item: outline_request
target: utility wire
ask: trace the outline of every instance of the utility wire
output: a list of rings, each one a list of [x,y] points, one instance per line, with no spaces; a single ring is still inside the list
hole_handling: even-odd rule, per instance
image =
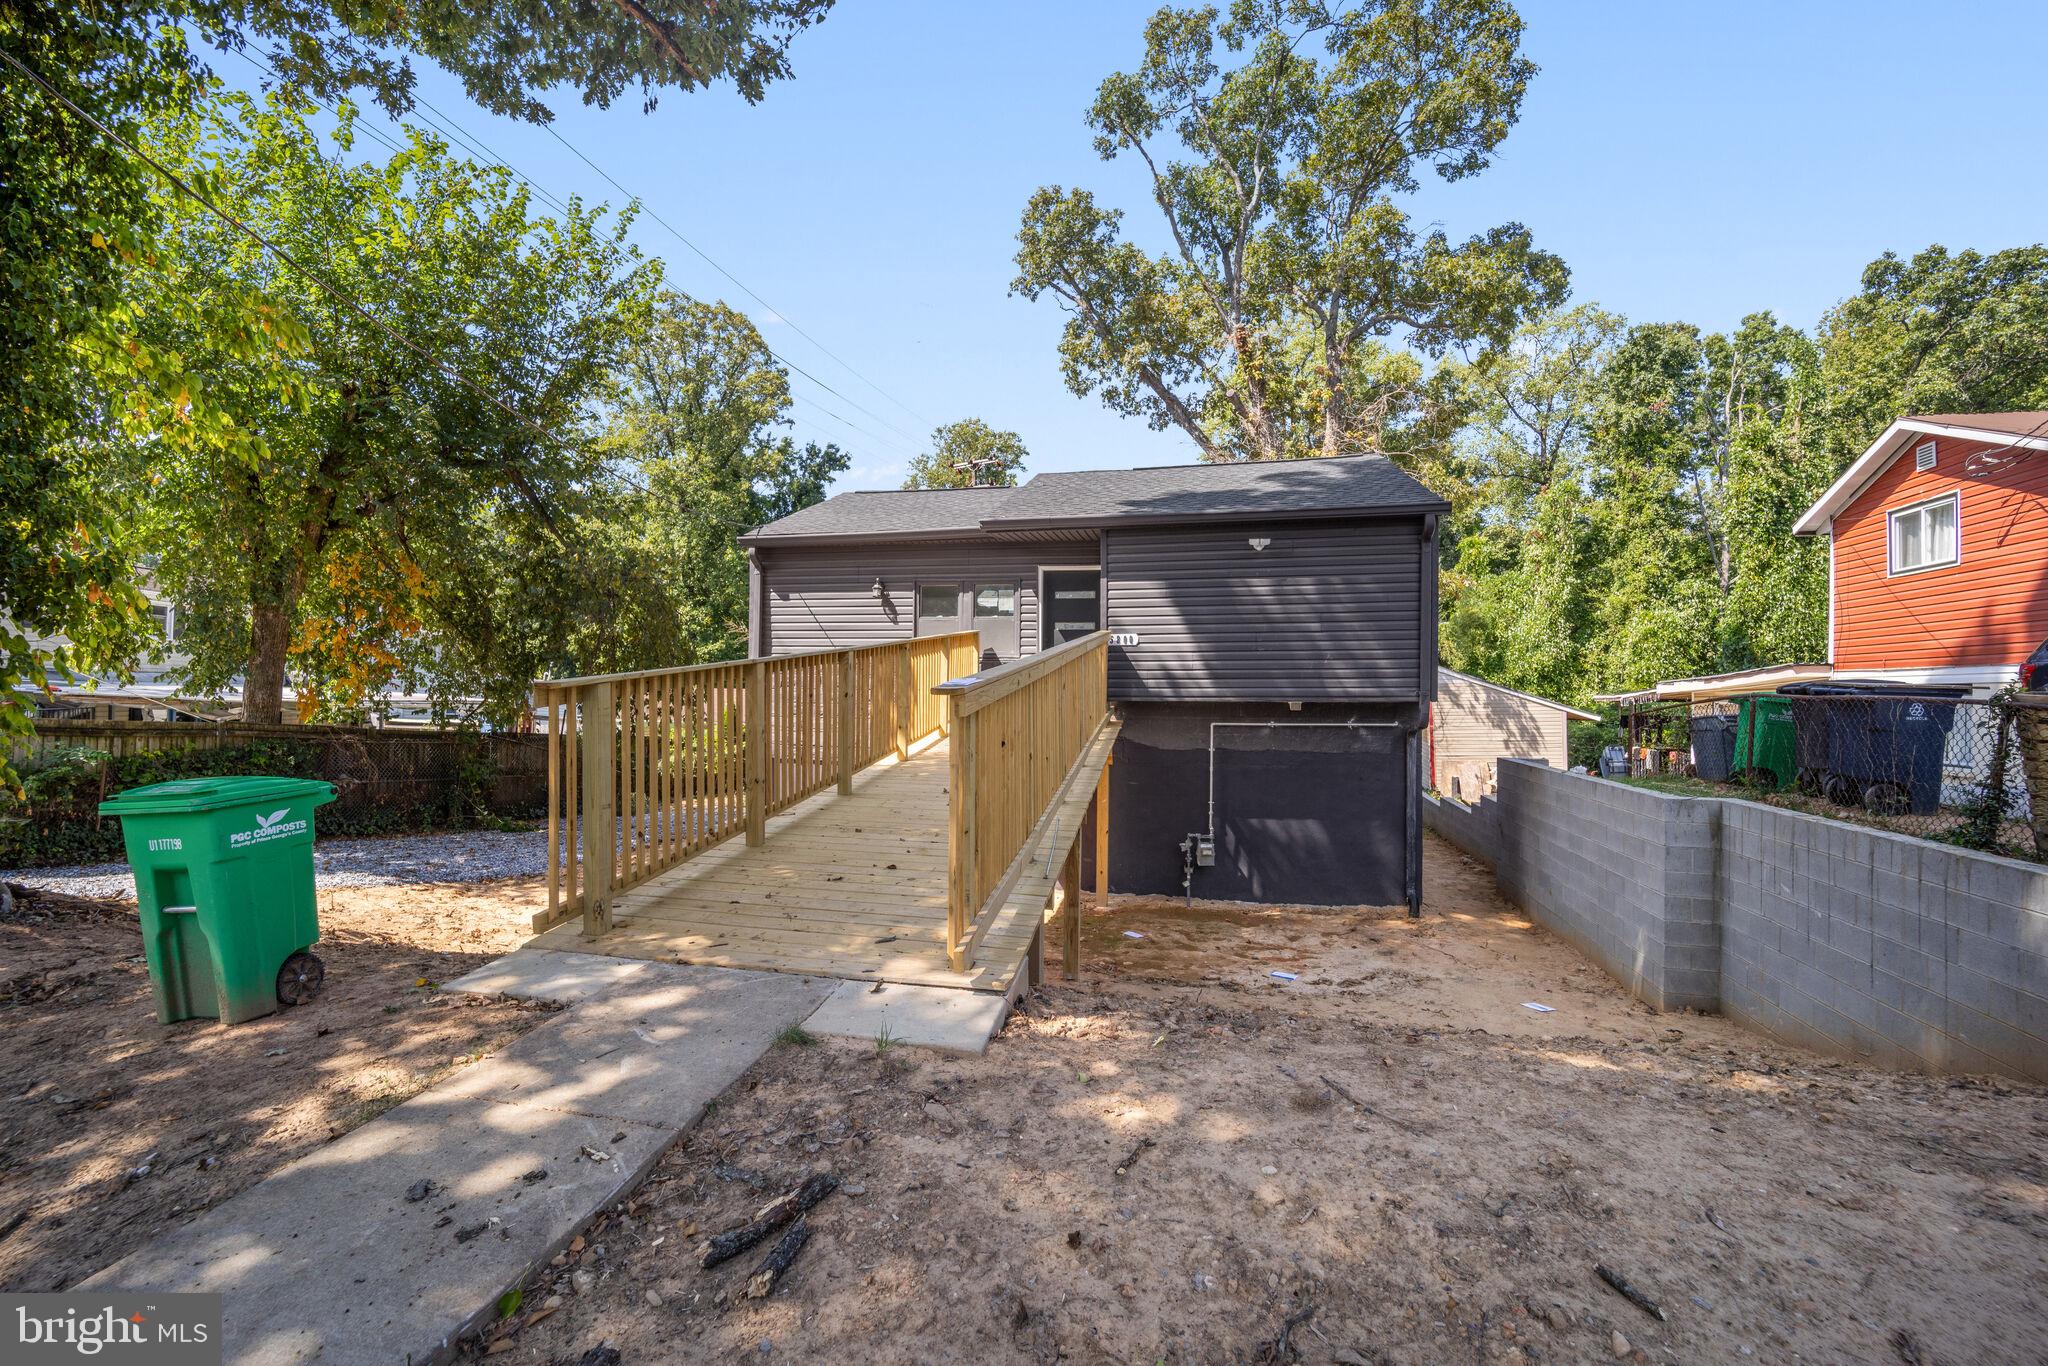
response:
[[[566,215],[569,211],[567,201],[512,164],[444,112],[423,99],[415,98],[414,103],[428,111],[420,119],[460,148],[507,172],[529,187],[543,203]],[[627,189],[549,127],[550,133],[687,247],[772,312],[772,306],[737,279]],[[833,388],[768,345],[764,337],[761,343],[773,360],[914,443],[918,439]],[[813,396],[793,393],[845,428],[903,456],[916,456],[916,450],[893,438],[876,433],[836,413]],[[273,68],[237,49],[237,55],[278,81],[284,80]],[[368,125],[361,125],[364,131],[395,150],[397,145]],[[338,118],[340,112],[327,103],[311,96],[315,103]],[[791,321],[790,326],[828,354],[832,354]]]
[[[542,127],[569,151],[620,192],[641,205],[649,217],[765,309],[775,314],[820,351],[891,402],[922,422],[932,422],[892,396],[835,354],[694,243],[607,171],[565,138],[551,123]],[[913,442],[919,439],[778,354],[778,360],[859,411]]]

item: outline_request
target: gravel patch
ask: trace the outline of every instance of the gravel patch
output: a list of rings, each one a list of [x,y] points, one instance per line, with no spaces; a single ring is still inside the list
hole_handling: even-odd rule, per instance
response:
[[[442,883],[470,883],[507,878],[539,876],[545,873],[546,831],[515,832],[477,831],[417,836],[317,839],[314,850],[316,886],[323,889]],[[0,880],[70,895],[97,898],[133,898],[133,878],[128,864],[124,862],[72,867],[0,870]]]

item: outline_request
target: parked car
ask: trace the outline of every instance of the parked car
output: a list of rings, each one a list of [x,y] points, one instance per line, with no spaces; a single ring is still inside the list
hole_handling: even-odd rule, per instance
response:
[[[2033,692],[2048,691],[2048,641],[2044,641],[2020,666],[2018,677],[2019,686],[2024,690]]]

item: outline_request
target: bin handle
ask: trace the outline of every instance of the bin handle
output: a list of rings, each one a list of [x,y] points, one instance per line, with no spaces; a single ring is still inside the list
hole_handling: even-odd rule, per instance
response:
[[[196,914],[199,908],[195,905],[175,905],[161,907],[161,914]]]

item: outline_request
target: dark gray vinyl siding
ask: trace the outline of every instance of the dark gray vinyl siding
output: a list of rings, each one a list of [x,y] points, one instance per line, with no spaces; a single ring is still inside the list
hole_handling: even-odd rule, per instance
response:
[[[1138,636],[1136,646],[1111,645],[1109,687],[1112,698],[1155,700],[1394,700],[1419,698],[1434,667],[1433,613],[1424,600],[1433,587],[1428,565],[1436,547],[1424,539],[1424,520],[1419,517],[1345,521],[1211,523],[1192,527],[1107,529],[1102,539],[1108,629]],[[1251,548],[1254,536],[1271,539],[1264,551]]]
[[[1037,580],[1039,565],[1080,565],[1095,559],[1094,545],[1046,545],[986,540],[966,542],[876,543],[849,546],[761,548],[757,551],[766,617],[765,651],[778,654],[818,648],[848,648],[906,638],[914,634],[915,585],[922,580],[970,583],[1016,582],[1021,653],[1036,653],[1038,638]],[[888,596],[877,601],[871,587],[879,576]]]

